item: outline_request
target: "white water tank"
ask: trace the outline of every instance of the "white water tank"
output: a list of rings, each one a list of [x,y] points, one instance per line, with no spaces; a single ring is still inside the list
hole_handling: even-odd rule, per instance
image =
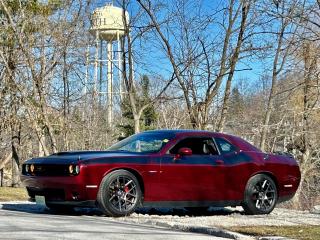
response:
[[[125,29],[126,27],[124,23],[125,18],[128,26],[129,20],[129,15],[126,10],[124,19],[123,14],[124,12],[122,8],[116,7],[111,4],[107,4],[109,5],[95,9],[91,16],[91,24],[90,33],[96,37],[98,31],[99,38],[108,41],[113,41],[117,40],[122,37],[125,33]]]

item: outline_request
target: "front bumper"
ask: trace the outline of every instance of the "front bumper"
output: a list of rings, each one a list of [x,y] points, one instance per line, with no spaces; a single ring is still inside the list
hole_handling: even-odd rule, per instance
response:
[[[31,176],[21,175],[22,184],[27,188],[28,194],[31,199],[35,199],[35,195],[44,196],[47,202],[69,202],[73,203],[85,201],[94,199],[89,199],[86,189],[86,187],[80,175],[76,176],[67,176],[59,177],[57,176],[53,177],[35,176]]]
[[[65,206],[80,207],[97,207],[97,202],[95,200],[77,201],[69,201],[46,199],[46,204],[51,205],[61,205]],[[35,202],[35,199],[31,198],[30,197],[29,201],[34,202]]]

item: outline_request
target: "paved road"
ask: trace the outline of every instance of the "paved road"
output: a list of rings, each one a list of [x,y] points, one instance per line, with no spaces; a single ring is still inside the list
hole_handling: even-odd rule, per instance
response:
[[[94,213],[79,212],[74,215],[59,215],[49,212],[42,208],[36,207],[30,208],[30,204],[12,204],[0,203],[0,240],[11,239],[83,239],[87,240],[100,239],[110,239],[114,240],[123,239],[137,239],[142,240],[146,239],[151,240],[166,239],[197,240],[218,239],[222,240],[224,238],[219,238],[206,235],[191,233],[175,231],[163,228],[153,227],[144,225],[125,223],[112,218],[108,218]]]

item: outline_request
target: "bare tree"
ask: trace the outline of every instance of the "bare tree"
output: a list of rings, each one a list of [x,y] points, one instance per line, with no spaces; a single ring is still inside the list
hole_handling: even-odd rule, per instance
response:
[[[295,9],[299,1],[295,1],[288,3],[285,0],[273,7],[268,14],[275,18],[279,27],[275,34],[276,40],[275,51],[274,53],[272,70],[271,85],[267,103],[266,110],[263,122],[260,141],[260,147],[262,151],[266,150],[266,140],[269,127],[270,117],[273,110],[273,105],[274,97],[276,93],[276,88],[279,76],[284,69],[290,48],[290,46],[293,42],[294,33],[290,32],[288,35],[287,31],[290,31],[292,26],[292,18],[295,13]],[[284,41],[288,38],[290,39],[289,34],[291,34],[291,40],[288,42]],[[296,27],[293,27],[295,30],[296,31]]]
[[[231,85],[235,71],[237,62],[238,62],[240,52],[244,36],[244,34],[247,22],[248,13],[250,9],[250,1],[245,1],[242,3],[242,7],[241,22],[237,40],[236,46],[232,55],[230,59],[230,64],[229,62],[230,68],[226,84],[223,102],[220,120],[218,124],[218,131],[222,132],[223,131],[227,115],[229,103],[230,94],[231,90]]]
[[[316,46],[307,40],[303,45],[302,57],[304,65],[303,84],[303,97],[302,128],[301,134],[298,134],[292,147],[301,152],[300,162],[301,176],[301,183],[293,201],[296,207],[302,207],[302,198],[303,189],[315,176],[314,174],[319,172],[318,166],[320,162],[317,157],[318,149],[314,147],[317,143],[318,139],[314,130],[314,120],[315,106],[318,105],[320,96],[319,91],[319,82],[320,70],[318,66],[318,62],[319,52]]]
[[[152,6],[151,1],[141,1],[137,1],[149,17],[162,43],[166,54],[170,62],[175,76],[181,88],[189,115],[191,126],[194,128],[206,128],[211,105],[218,93],[225,76],[229,75],[229,85],[231,82],[235,69],[236,64],[239,58],[240,49],[243,42],[242,40],[246,25],[247,16],[250,9],[250,1],[244,1],[239,4],[232,0],[227,3],[226,10],[226,26],[222,23],[224,32],[222,46],[216,42],[210,42],[203,36],[195,33],[195,27],[192,23],[197,22],[201,22],[202,28],[197,28],[197,32],[208,31],[212,19],[208,16],[207,21],[203,18],[191,21],[186,20],[190,12],[177,11],[176,15],[182,20],[180,24],[182,34],[180,36],[169,29],[163,29],[156,17]],[[169,37],[164,34],[165,30],[181,42],[181,54],[182,58],[178,56],[173,49],[174,46],[168,41]],[[239,40],[236,48],[232,48],[232,37],[237,32],[239,32]],[[218,48],[222,49],[218,61],[214,60],[216,56],[215,52]],[[182,1],[176,9],[184,9],[184,2]],[[240,14],[242,17],[240,27],[236,25]],[[233,54],[230,54],[230,48],[233,49]],[[196,41],[190,41],[190,39],[196,39]],[[222,10],[217,10],[217,14]],[[204,65],[205,69],[201,70]]]
[[[139,40],[139,37],[142,37],[143,33],[139,33],[135,36],[133,41],[132,39],[130,31],[132,23],[130,23],[126,18],[126,14],[125,14],[127,7],[128,2],[125,0],[122,1],[123,15],[123,22],[125,26],[125,36],[122,40],[122,44],[123,60],[124,58],[123,65],[123,76],[125,84],[126,90],[130,104],[134,120],[134,129],[135,133],[140,133],[140,121],[143,111],[151,105],[156,103],[161,97],[165,92],[173,81],[175,77],[172,77],[161,87],[159,91],[150,102],[146,103],[141,106],[140,107],[136,97],[138,93],[135,84],[136,84],[135,79],[133,68],[134,46],[133,48],[134,40]],[[126,45],[127,49],[124,49]]]

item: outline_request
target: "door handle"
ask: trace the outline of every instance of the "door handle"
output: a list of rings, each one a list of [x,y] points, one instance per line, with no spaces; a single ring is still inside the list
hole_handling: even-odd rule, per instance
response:
[[[222,160],[217,160],[215,162],[219,165],[221,165],[225,162]]]

